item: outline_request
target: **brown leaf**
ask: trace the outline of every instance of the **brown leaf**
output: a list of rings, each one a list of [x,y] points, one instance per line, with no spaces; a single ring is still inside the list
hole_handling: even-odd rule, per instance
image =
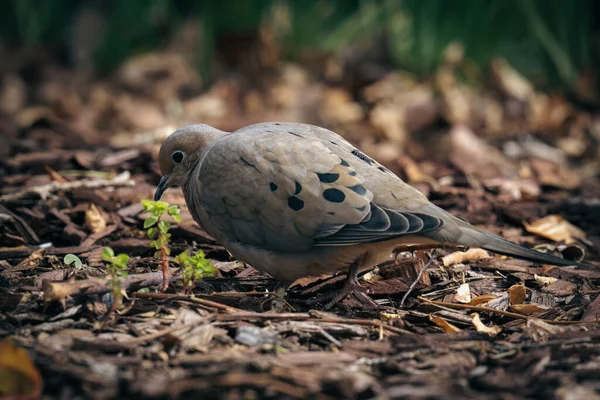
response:
[[[493,147],[479,137],[467,126],[459,125],[453,127],[450,133],[451,149],[450,160],[453,164],[467,175],[471,175],[481,180],[497,178],[515,177],[518,176],[518,168],[515,163],[511,162],[497,149]]]
[[[437,317],[430,315],[429,317],[430,321],[437,325],[439,327],[443,329],[445,333],[453,333],[459,332],[463,331],[459,328],[451,324],[443,318]]]
[[[533,313],[545,311],[545,309],[536,304],[514,304],[509,307],[511,311],[526,315],[533,314]]]
[[[569,222],[559,215],[549,215],[530,224],[526,222],[523,222],[524,226],[527,231],[552,240],[555,241],[563,241],[568,244],[575,242],[577,239],[586,240],[586,236],[585,232],[571,224]]]
[[[600,296],[598,296],[595,300],[590,303],[585,310],[585,311],[582,318],[583,321],[596,321],[600,319]]]
[[[90,203],[88,208],[85,212],[85,224],[89,231],[93,233],[97,233],[102,231],[106,228],[107,224],[105,219],[102,214],[94,204]]]
[[[484,250],[479,248],[472,248],[465,252],[461,251],[454,252],[450,254],[443,257],[442,259],[444,266],[448,266],[452,265],[471,261],[475,261],[480,259],[489,258],[489,254]]]
[[[478,313],[473,313],[470,315],[473,324],[477,332],[481,333],[486,334],[491,337],[494,337],[502,331],[502,327],[495,325],[487,326],[482,322]]]
[[[42,386],[42,379],[40,373],[33,363],[24,349],[15,347],[11,340],[6,339],[0,342],[0,398],[11,397],[23,399],[32,399],[39,398]]]
[[[581,184],[581,178],[579,174],[566,168],[556,163],[549,161],[535,158],[531,160],[531,165],[537,176],[540,184],[543,185],[561,188],[569,190],[579,188]]]
[[[485,303],[495,299],[499,297],[498,296],[493,294],[483,294],[485,295],[481,295],[477,296],[471,300],[468,304],[471,305],[477,305]]]
[[[515,305],[522,304],[524,301],[526,297],[526,287],[522,285],[512,285],[508,290],[508,291],[510,298],[511,305]]]

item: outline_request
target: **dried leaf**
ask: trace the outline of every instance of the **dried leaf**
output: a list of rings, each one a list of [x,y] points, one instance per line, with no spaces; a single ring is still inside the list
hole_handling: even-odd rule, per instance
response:
[[[530,224],[523,222],[524,226],[527,231],[552,240],[555,241],[563,241],[568,244],[575,242],[577,239],[586,240],[585,232],[571,224],[569,222],[559,215],[549,215]]]
[[[477,296],[471,300],[468,304],[471,305],[477,305],[485,303],[495,299],[499,297],[499,296],[492,294],[483,294],[485,295],[481,295]]]
[[[459,328],[451,324],[443,318],[437,317],[430,315],[429,317],[430,321],[437,325],[439,327],[443,329],[445,333],[453,333],[459,332],[463,331]]]
[[[455,300],[461,303],[468,303],[472,300],[471,299],[470,287],[468,283],[462,283],[457,289],[456,295],[455,296]]]
[[[510,311],[516,312],[522,314],[529,315],[534,313],[539,312],[545,311],[545,309],[536,304],[514,304],[509,307]]]
[[[42,379],[40,373],[32,362],[25,350],[21,348],[15,347],[11,340],[6,339],[0,342],[0,397],[17,398],[38,398],[41,392],[42,384]]]
[[[522,304],[526,298],[526,287],[522,285],[512,285],[508,290],[508,291],[510,298],[511,305],[515,305]]]
[[[482,322],[478,313],[473,313],[470,315],[473,324],[477,332],[486,334],[491,337],[494,337],[502,331],[502,329],[500,326],[494,325],[488,327]]]
[[[523,101],[527,100],[529,96],[533,94],[533,87],[531,83],[508,63],[505,59],[495,59],[491,65],[491,71],[499,87],[504,93],[517,99]]]
[[[534,277],[536,281],[540,286],[544,286],[552,284],[556,282],[557,282],[558,279],[553,277],[545,277],[535,274]]]
[[[107,225],[106,221],[102,214],[94,204],[90,203],[88,208],[85,212],[85,224],[89,231],[93,233],[97,233],[104,230]]]
[[[461,251],[454,252],[443,257],[442,259],[444,266],[448,266],[452,265],[471,261],[475,261],[480,259],[489,258],[489,254],[485,250],[478,248],[472,248],[465,252]]]

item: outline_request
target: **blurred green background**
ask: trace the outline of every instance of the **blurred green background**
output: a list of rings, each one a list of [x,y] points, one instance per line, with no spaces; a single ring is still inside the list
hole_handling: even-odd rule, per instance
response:
[[[204,77],[210,81],[214,73],[213,58],[223,51],[223,37],[259,35],[261,28],[267,26],[282,50],[282,58],[293,59],[308,51],[340,55],[349,48],[381,48],[387,64],[423,76],[431,74],[444,59],[449,43],[459,43],[466,59],[473,63],[475,74],[484,71],[492,59],[501,56],[535,84],[575,92],[581,85],[597,85],[596,72],[600,63],[600,1],[594,0],[360,0],[207,0],[200,1],[170,0],[83,1],[77,0],[6,0],[0,4],[0,34],[4,42],[11,46],[31,49],[42,48],[56,55],[65,63],[79,62],[82,47],[98,75],[107,74],[129,56],[164,46],[185,22],[195,21],[199,27],[195,60]]]

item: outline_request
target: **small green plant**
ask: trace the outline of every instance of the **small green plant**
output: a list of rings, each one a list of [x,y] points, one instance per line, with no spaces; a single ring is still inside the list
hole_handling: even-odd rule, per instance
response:
[[[210,260],[206,259],[203,251],[199,250],[194,255],[190,255],[189,250],[185,251],[174,258],[174,262],[182,268],[182,281],[184,290],[186,294],[189,294],[194,285],[200,280],[205,277],[210,277],[216,275],[217,269],[212,264]]]
[[[111,290],[113,297],[113,304],[107,315],[106,321],[108,320],[115,310],[121,307],[123,295],[121,289],[121,280],[120,278],[128,275],[128,269],[127,264],[129,260],[129,256],[125,254],[119,254],[115,256],[114,250],[109,247],[105,247],[102,254],[102,259],[107,262],[107,271],[110,277],[111,283]]]
[[[83,264],[80,258],[73,254],[69,253],[70,254],[66,254],[63,260],[64,264],[68,266],[72,266],[77,269],[81,269],[83,266]]]
[[[144,200],[142,204],[144,208],[144,213],[150,213],[143,226],[147,231],[148,237],[152,240],[149,244],[156,249],[155,256],[160,262],[163,275],[162,291],[166,290],[168,286],[168,280],[169,256],[171,252],[169,246],[169,240],[171,236],[169,232],[171,226],[170,222],[162,220],[165,212],[173,218],[177,222],[181,222],[180,211],[177,205],[169,206],[167,202]]]

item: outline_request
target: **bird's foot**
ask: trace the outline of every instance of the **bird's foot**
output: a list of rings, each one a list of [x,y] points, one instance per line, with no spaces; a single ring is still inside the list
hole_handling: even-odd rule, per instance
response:
[[[375,301],[362,290],[358,281],[358,272],[363,260],[363,256],[356,260],[350,267],[345,280],[344,285],[339,291],[311,300],[306,303],[309,305],[313,305],[324,300],[325,299],[332,298],[325,304],[324,309],[328,310],[338,303],[347,298],[352,296],[360,303],[365,306],[378,309],[381,308]]]

